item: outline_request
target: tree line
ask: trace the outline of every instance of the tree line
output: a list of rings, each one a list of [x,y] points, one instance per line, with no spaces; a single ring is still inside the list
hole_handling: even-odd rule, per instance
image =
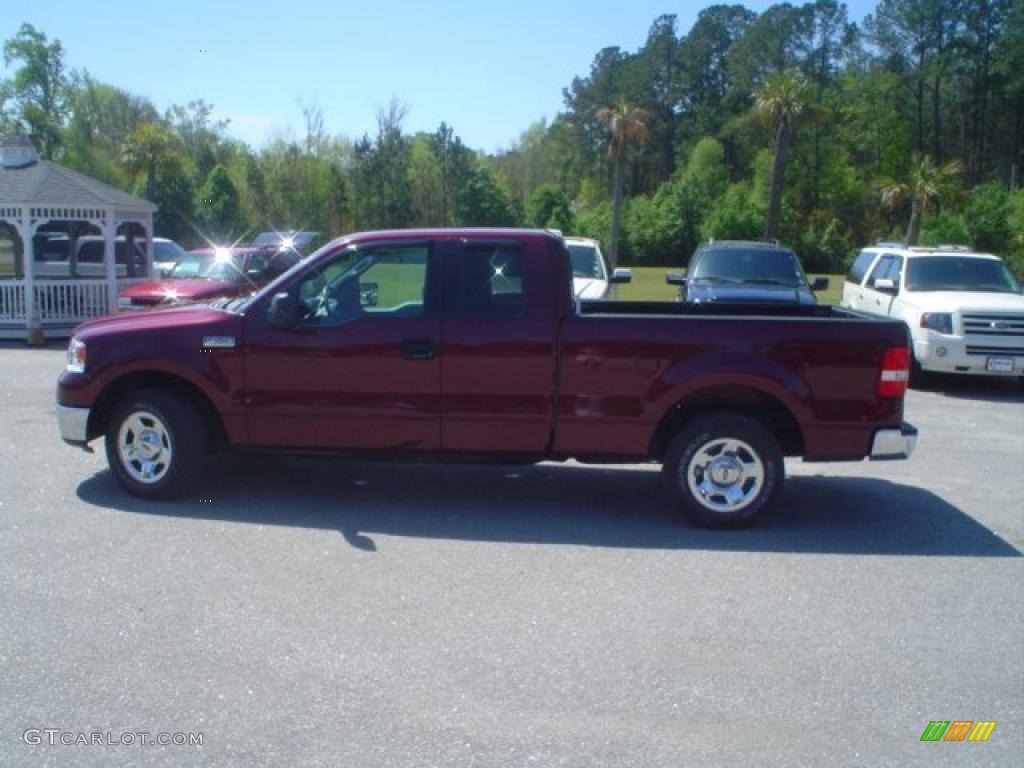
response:
[[[625,264],[681,264],[702,238],[778,238],[795,248],[809,270],[840,270],[857,248],[881,238],[926,244],[966,243],[1007,256],[1020,273],[1024,265],[1024,5],[1018,0],[882,0],[860,25],[850,21],[844,3],[817,0],[800,5],[777,4],[758,14],[740,5],[710,5],[684,33],[673,15],[658,16],[637,51],[611,47],[598,51],[589,70],[563,88],[564,109],[552,119],[532,123],[508,149],[489,155],[473,150],[444,122],[433,132],[407,133],[405,106],[396,100],[377,109],[377,131],[355,139],[329,134],[316,104],[302,104],[304,124],[297,135],[276,136],[258,150],[232,137],[203,100],[159,112],[149,100],[65,67],[63,45],[26,23],[3,46],[4,61],[14,75],[0,84],[0,130],[28,132],[42,155],[157,202],[156,233],[195,245],[201,233],[228,241],[265,227],[315,229],[332,235],[378,227],[506,225],[546,226],[601,239]]]

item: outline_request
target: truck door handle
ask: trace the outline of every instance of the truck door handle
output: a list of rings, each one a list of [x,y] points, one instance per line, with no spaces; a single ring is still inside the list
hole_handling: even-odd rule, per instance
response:
[[[411,360],[429,360],[435,358],[435,346],[433,341],[429,339],[407,339],[402,342],[402,354],[403,358]]]

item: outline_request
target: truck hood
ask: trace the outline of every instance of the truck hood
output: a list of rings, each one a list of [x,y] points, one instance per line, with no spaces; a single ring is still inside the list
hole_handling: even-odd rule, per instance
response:
[[[752,284],[697,282],[687,285],[686,298],[688,302],[697,303],[754,303],[812,305],[816,304],[816,300],[808,287],[799,289],[782,286]]]
[[[906,303],[924,312],[944,312],[949,313],[979,311],[1009,312],[1014,313],[1024,312],[1024,295],[1008,293],[1001,293],[970,291],[908,291],[903,295]]]
[[[95,338],[135,332],[150,333],[188,328],[197,329],[202,326],[222,326],[226,318],[232,316],[222,311],[214,310],[204,305],[193,306],[175,307],[150,311],[107,316],[82,323],[74,330],[74,336],[86,342]]]
[[[233,282],[200,278],[194,279],[172,279],[155,281],[131,287],[120,292],[119,297],[136,300],[134,303],[157,304],[166,301],[195,301],[220,297],[237,295],[247,287]]]
[[[575,296],[580,299],[587,300],[597,300],[605,298],[607,294],[609,285],[607,281],[594,278],[589,278],[573,277],[573,288]]]

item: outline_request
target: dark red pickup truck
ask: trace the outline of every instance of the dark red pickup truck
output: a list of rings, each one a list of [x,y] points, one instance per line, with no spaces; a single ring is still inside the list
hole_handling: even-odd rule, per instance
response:
[[[77,328],[57,391],[59,424],[64,440],[79,447],[103,435],[112,472],[129,492],[146,497],[169,497],[187,490],[212,449],[237,448],[336,452],[365,456],[514,462],[570,459],[591,462],[653,461],[663,463],[667,488],[683,510],[706,525],[723,527],[747,524],[779,493],[785,455],[816,461],[908,457],[917,431],[902,420],[908,374],[907,330],[903,324],[828,307],[693,306],[672,302],[575,302],[569,257],[562,239],[549,231],[495,230],[394,231],[359,234],[335,240],[251,297],[91,321]]]

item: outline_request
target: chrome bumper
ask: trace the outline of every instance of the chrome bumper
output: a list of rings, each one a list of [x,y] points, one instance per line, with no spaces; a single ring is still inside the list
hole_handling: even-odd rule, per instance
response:
[[[869,459],[874,460],[893,460],[909,458],[915,447],[919,430],[904,421],[898,429],[881,429],[876,432],[873,439]]]
[[[64,406],[58,403],[56,407],[57,417],[61,436],[66,443],[81,447],[87,444],[87,428],[90,412],[90,408]]]

